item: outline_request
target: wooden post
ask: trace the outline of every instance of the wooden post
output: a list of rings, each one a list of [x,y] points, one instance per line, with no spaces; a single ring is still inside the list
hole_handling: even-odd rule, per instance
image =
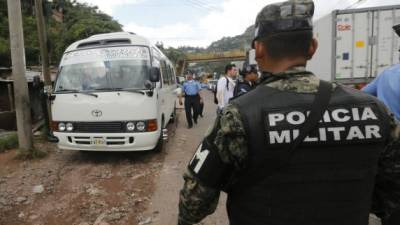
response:
[[[22,150],[33,151],[32,125],[31,118],[29,92],[25,72],[26,68],[25,67],[24,44],[22,20],[21,4],[20,0],[7,0],[8,11],[11,53],[12,63],[12,75],[14,82],[14,92],[16,112],[19,147]]]

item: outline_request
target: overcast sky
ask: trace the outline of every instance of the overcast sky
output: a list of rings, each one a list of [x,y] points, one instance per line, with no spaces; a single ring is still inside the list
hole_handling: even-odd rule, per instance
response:
[[[100,10],[110,15],[122,24],[125,31],[131,31],[149,38],[152,42],[162,41],[164,45],[176,47],[185,45],[206,47],[212,42],[220,39],[225,36],[235,36],[243,33],[248,26],[252,25],[258,12],[266,5],[270,3],[283,1],[281,0],[77,0],[98,6]],[[316,6],[315,19],[330,12],[334,9],[343,9],[357,2],[359,0],[314,0]]]

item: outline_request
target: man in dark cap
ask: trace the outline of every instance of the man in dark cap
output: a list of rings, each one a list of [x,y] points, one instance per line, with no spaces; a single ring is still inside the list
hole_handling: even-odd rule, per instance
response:
[[[314,74],[305,70],[306,62],[311,59],[317,48],[317,41],[313,38],[312,23],[314,5],[311,0],[293,0],[266,6],[257,16],[255,38],[253,43],[256,53],[256,60],[262,73],[261,82],[254,90],[232,101],[217,118],[214,126],[208,133],[190,162],[184,177],[185,183],[180,193],[179,216],[179,225],[196,224],[208,215],[214,212],[219,198],[220,190],[228,194],[227,207],[230,225],[368,225],[369,213],[374,213],[385,221],[399,205],[400,197],[400,149],[394,147],[399,142],[400,128],[381,102],[375,98],[362,92],[318,79]]]
[[[252,90],[255,86],[255,82],[257,81],[258,77],[258,73],[256,65],[248,65],[244,64],[243,69],[239,72],[242,77],[237,79],[233,95],[236,97],[240,96],[247,93]]]

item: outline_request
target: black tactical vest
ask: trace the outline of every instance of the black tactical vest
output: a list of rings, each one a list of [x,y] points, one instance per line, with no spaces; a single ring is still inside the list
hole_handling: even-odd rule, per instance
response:
[[[303,94],[279,90],[261,85],[253,91],[232,101],[238,108],[241,113],[247,135],[249,153],[246,169],[239,175],[237,180],[228,190],[228,198],[227,207],[231,225],[368,225],[368,220],[377,167],[378,158],[386,143],[390,134],[389,118],[382,104],[375,98],[358,91],[346,87],[338,86],[332,95],[328,108],[318,126],[294,152],[283,168],[281,163],[287,155],[283,154],[290,148],[290,144],[298,135],[298,129],[305,121],[315,96],[314,94]]]

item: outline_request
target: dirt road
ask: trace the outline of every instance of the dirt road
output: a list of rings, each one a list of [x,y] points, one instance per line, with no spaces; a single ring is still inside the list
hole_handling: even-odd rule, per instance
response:
[[[165,144],[163,153],[144,152],[122,153],[98,152],[86,153],[57,150],[57,145],[36,141],[36,147],[49,153],[45,159],[31,161],[21,161],[13,159],[16,154],[15,150],[0,154],[0,225],[133,225],[156,224],[158,219],[153,216],[176,215],[177,211],[178,192],[182,184],[181,176],[186,163],[191,156],[196,146],[200,141],[206,129],[215,116],[215,106],[211,103],[212,95],[207,93],[208,100],[205,107],[205,117],[199,120],[199,124],[189,131],[186,126],[186,121],[182,109],[178,114],[177,123],[169,125],[169,141]],[[166,199],[158,191],[153,198],[154,189],[161,183],[165,183],[165,187],[170,190],[166,192],[159,188],[163,193],[168,195]],[[161,224],[165,225],[174,224],[175,217]],[[143,212],[150,207],[151,215]],[[153,210],[153,206],[160,206],[159,210]],[[169,206],[167,211],[165,206]]]
[[[154,183],[158,176],[163,164],[165,153],[143,152],[121,153],[97,152],[86,153],[65,151],[58,151],[55,145],[46,143],[38,143],[36,147],[49,153],[47,158],[40,160],[23,162],[14,159],[16,151],[12,151],[0,154],[0,225],[98,225],[102,224],[119,225],[134,225],[146,222],[146,218],[141,213],[147,208],[154,189]],[[172,125],[169,132],[172,138],[176,128]]]
[[[215,106],[212,102],[212,93],[206,92],[207,98],[204,116],[194,128],[188,130],[183,110],[179,112],[177,122],[169,126],[169,140],[162,153],[144,152],[122,153],[86,153],[63,151],[57,150],[56,145],[38,142],[37,147],[49,153],[47,158],[34,161],[22,161],[14,160],[15,150],[0,154],[0,225],[147,225],[176,225],[177,221],[179,191],[183,184],[182,176],[188,162],[207,129],[215,119]],[[222,195],[217,212],[210,216],[200,224],[205,225],[228,225],[225,209],[226,197]],[[371,225],[380,225],[377,219],[371,218]]]
[[[183,183],[182,175],[186,168],[188,162],[193,155],[204,134],[216,117],[215,111],[216,107],[210,99],[206,102],[205,109],[205,116],[194,129],[186,129],[186,124],[184,115],[182,113],[179,121],[174,138],[169,140],[174,143],[173,148],[168,150],[162,170],[156,184],[156,189],[153,196],[150,201],[149,209],[145,213],[146,217],[151,218],[153,225],[177,225],[177,213],[179,192],[182,187]],[[208,217],[199,224],[201,225],[228,225],[227,215],[225,209],[226,195],[222,194],[217,210],[214,214]],[[379,225],[381,224],[379,219],[372,215],[370,216],[370,225]]]
[[[206,131],[215,119],[216,115],[216,105],[212,102],[210,93],[206,93],[209,100],[205,102],[204,113],[204,118],[200,119],[198,124],[191,129],[186,129],[187,125],[183,112],[180,117],[180,121],[174,137],[169,141],[174,143],[173,148],[169,148],[165,160],[163,167],[156,185],[156,189],[150,205],[145,215],[151,217],[154,225],[176,225],[177,223],[178,204],[179,192],[183,185],[183,180],[182,176],[190,159],[193,155],[198,145],[201,141]],[[217,212],[199,224],[216,225],[228,225],[225,209],[225,196],[221,197]]]

